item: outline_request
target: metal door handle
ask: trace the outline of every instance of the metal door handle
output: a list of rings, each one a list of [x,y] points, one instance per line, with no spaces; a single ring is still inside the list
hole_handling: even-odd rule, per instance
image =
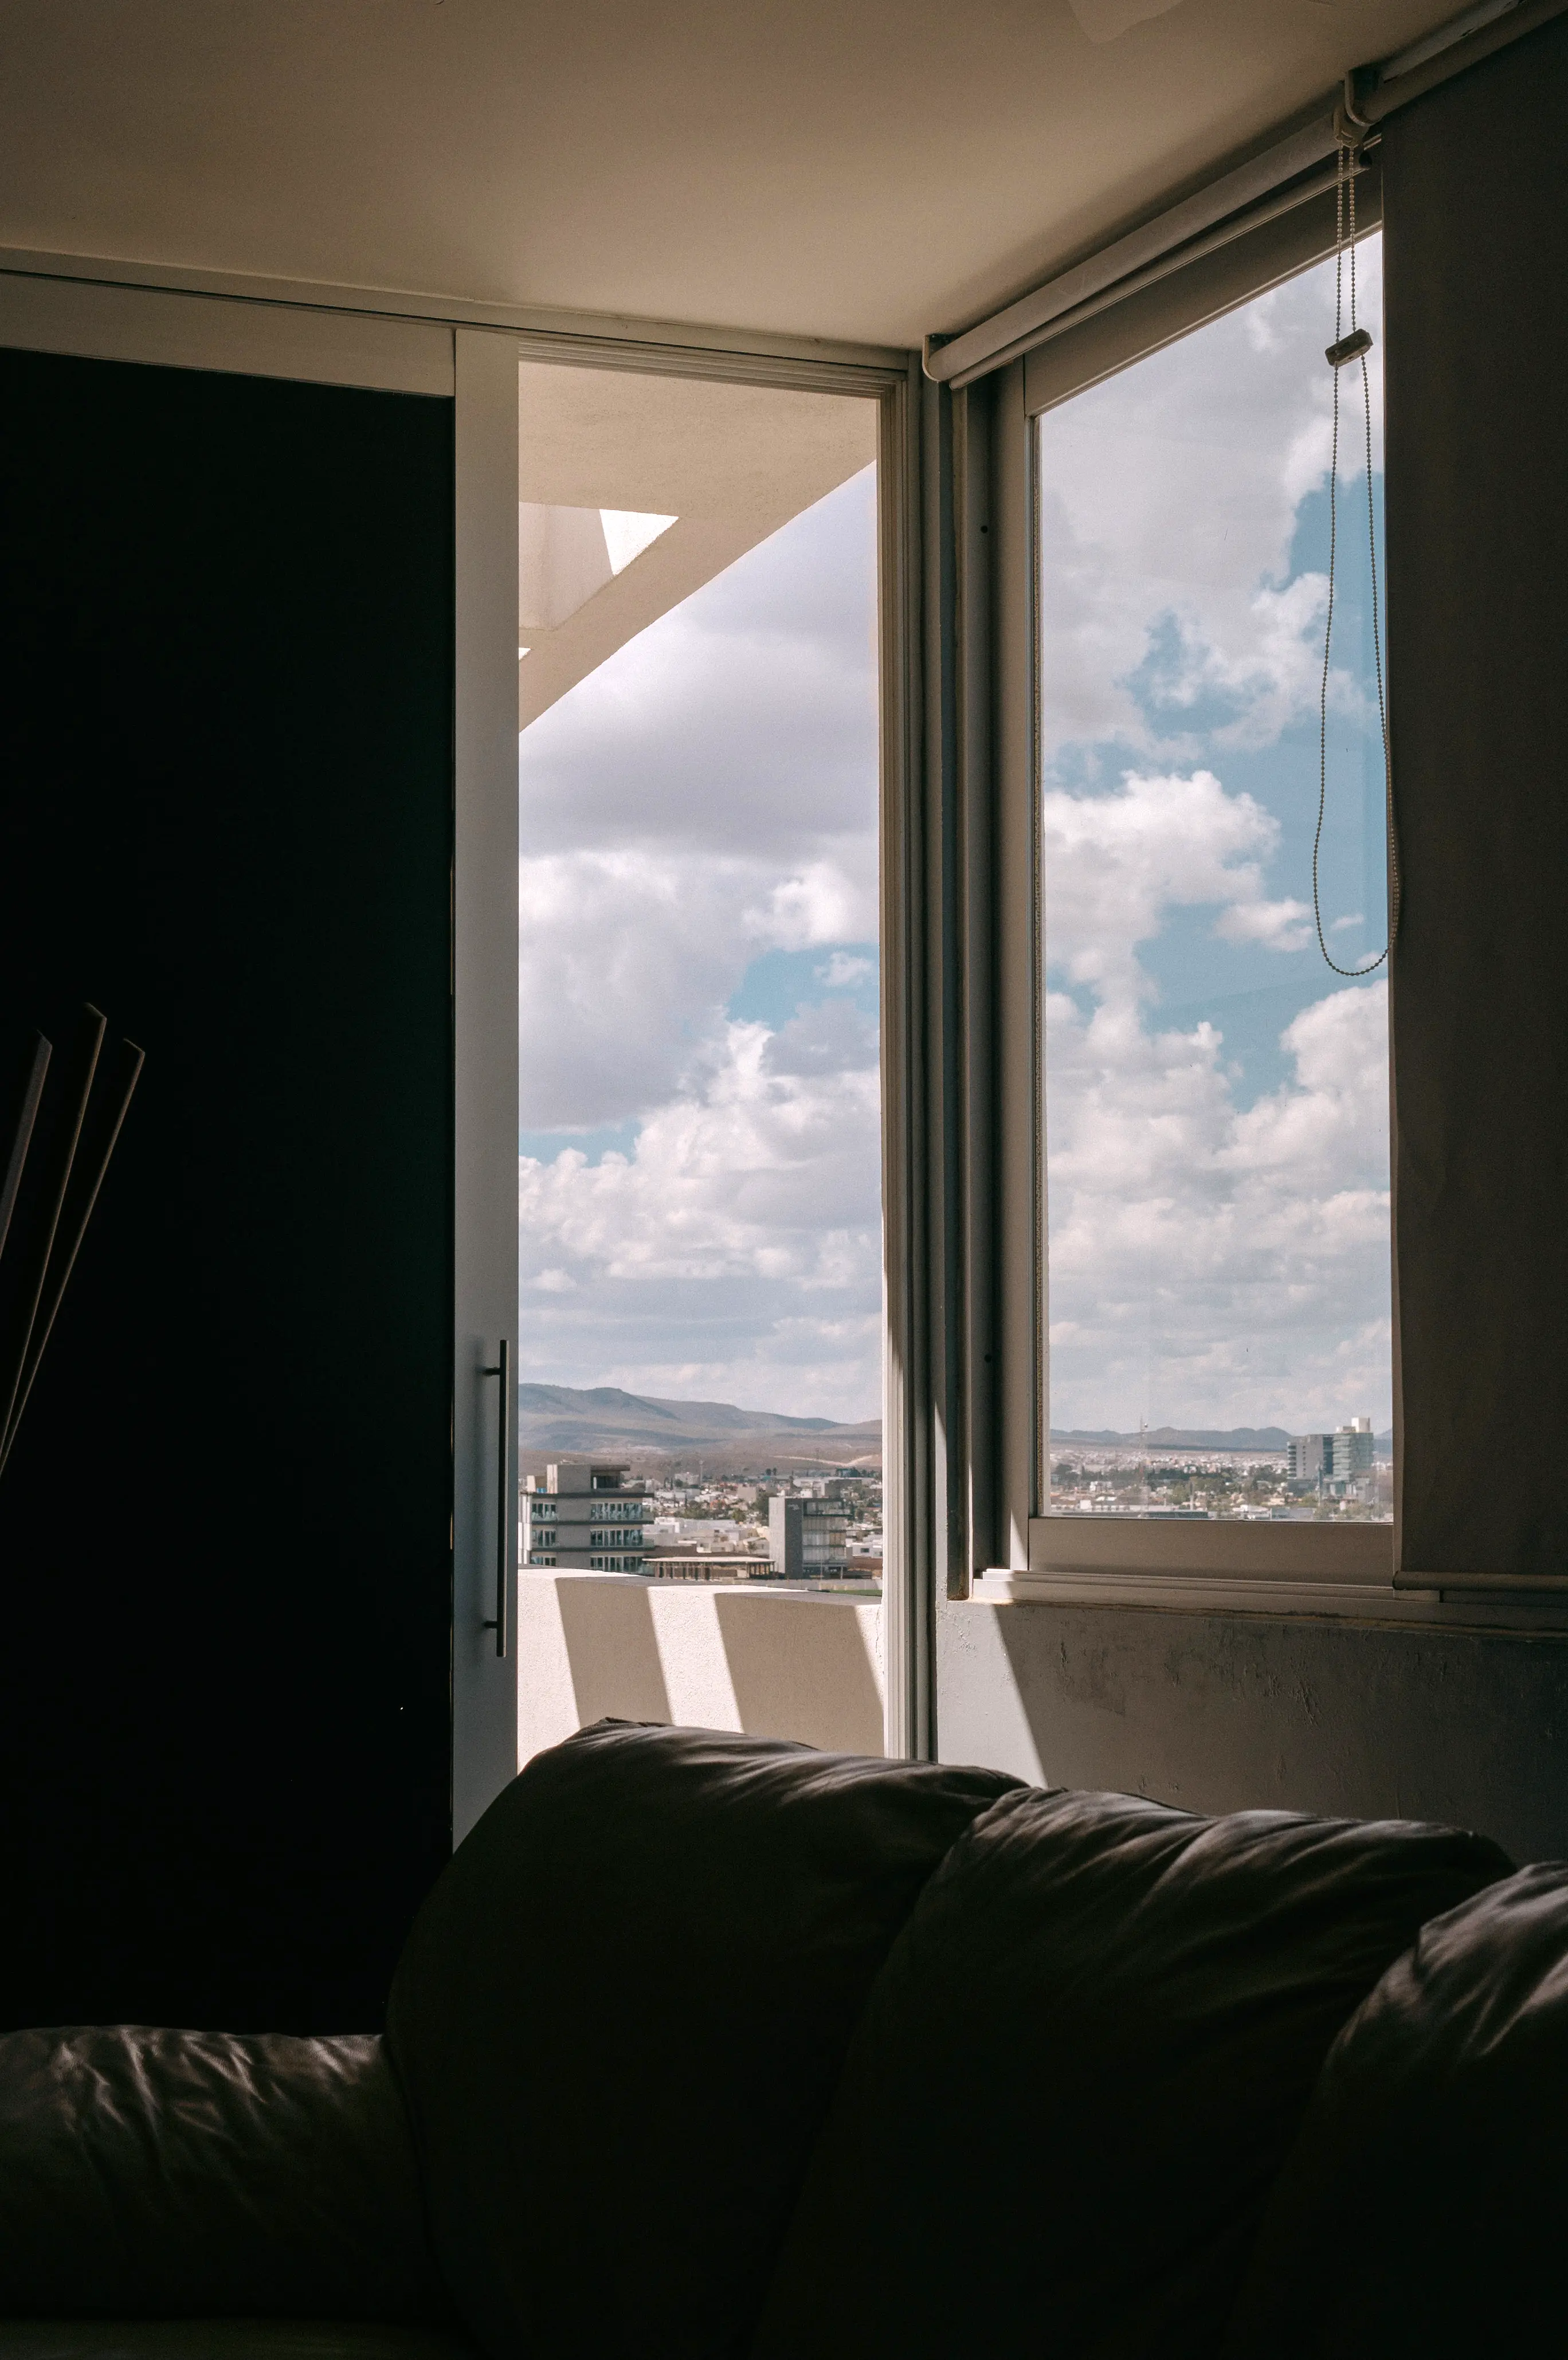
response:
[[[504,1337],[499,1341],[499,1363],[480,1369],[481,1376],[499,1378],[496,1606],[495,1617],[485,1620],[481,1628],[496,1632],[496,1655],[503,1659],[508,1653],[509,1493],[508,1486],[509,1448],[510,1344]]]

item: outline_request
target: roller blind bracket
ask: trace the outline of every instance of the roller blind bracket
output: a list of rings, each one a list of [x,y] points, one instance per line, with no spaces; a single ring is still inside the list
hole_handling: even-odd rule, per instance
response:
[[[924,372],[932,379],[960,388],[1078,322],[1263,223],[1333,189],[1334,177],[1315,170],[1346,149],[1358,159],[1375,142],[1383,118],[1456,73],[1564,12],[1568,0],[1483,0],[1437,30],[1382,62],[1353,68],[1321,116],[1159,214],[968,328],[924,337]]]

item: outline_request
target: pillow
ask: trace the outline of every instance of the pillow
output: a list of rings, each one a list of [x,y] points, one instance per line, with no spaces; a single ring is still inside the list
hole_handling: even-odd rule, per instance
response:
[[[1531,1866],[1429,1924],[1367,1998],[1330,2050],[1293,2151],[1275,2191],[1225,2346],[1226,2355],[1352,2360],[1561,2350],[1564,2337],[1563,2248],[1568,2214],[1568,1866]]]
[[[420,2146],[437,2252],[458,2308],[493,2360],[526,2355],[694,2360],[744,2352],[808,2155],[869,1987],[927,1878],[970,1820],[1014,1783],[998,1773],[827,1754],[782,1741],[606,1721],[535,1757],[470,1833],[422,1907],[394,1979],[388,2031]]]
[[[378,2038],[306,2038],[111,2027],[19,2031],[0,2037],[0,2315],[141,2317],[287,2313],[414,2322],[449,2315],[424,2232],[411,2136]]]
[[[1262,2209],[1338,2028],[1423,1922],[1508,1869],[1496,1846],[1474,1837],[1420,1826],[1318,1820],[1265,1810],[1205,1819],[1128,1796],[1025,1791],[1005,1797],[971,1827],[926,1888],[868,2003],[771,2290],[754,2360],[849,2360],[884,2351],[904,2360],[1210,2354],[1224,2326]]]

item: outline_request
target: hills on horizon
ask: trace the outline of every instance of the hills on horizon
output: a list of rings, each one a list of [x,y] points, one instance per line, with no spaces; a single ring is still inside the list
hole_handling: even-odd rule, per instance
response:
[[[1066,1430],[1051,1429],[1050,1441],[1054,1444],[1075,1444],[1087,1447],[1137,1447],[1141,1444],[1162,1448],[1178,1448],[1247,1451],[1275,1451],[1284,1448],[1296,1434],[1321,1429],[1309,1428],[1288,1429],[1277,1426],[1212,1429],[1180,1428],[1165,1426],[1142,1433],[1077,1429]],[[1392,1431],[1374,1436],[1375,1445],[1380,1449],[1392,1444]]]
[[[881,1418],[854,1423],[743,1409],[726,1403],[640,1396],[614,1385],[584,1389],[527,1382],[518,1385],[519,1448],[527,1453],[596,1453],[620,1450],[679,1455],[696,1449],[752,1458],[768,1455],[803,1462],[817,1458],[840,1464],[881,1456]]]
[[[719,1402],[638,1395],[616,1385],[583,1389],[525,1381],[518,1386],[519,1448],[528,1455],[623,1452],[676,1457],[700,1449],[706,1456],[751,1460],[769,1456],[784,1462],[848,1464],[881,1457],[881,1418],[852,1422],[747,1409]],[[1146,1432],[1051,1428],[1051,1444],[1089,1448],[1138,1448],[1278,1452],[1292,1439],[1292,1431],[1277,1426],[1212,1429],[1165,1426]],[[1374,1437],[1380,1458],[1391,1450],[1391,1432]]]

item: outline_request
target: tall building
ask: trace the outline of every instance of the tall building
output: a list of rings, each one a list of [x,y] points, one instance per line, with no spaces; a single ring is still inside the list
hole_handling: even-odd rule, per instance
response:
[[[842,1579],[847,1571],[848,1515],[840,1500],[775,1495],[769,1502],[770,1550],[774,1574],[792,1579]]]
[[[1331,1445],[1332,1457],[1326,1471],[1332,1480],[1353,1482],[1370,1473],[1374,1463],[1374,1440],[1371,1418],[1359,1417],[1343,1425],[1324,1440]]]
[[[1366,1477],[1373,1470],[1375,1447],[1371,1418],[1363,1416],[1347,1422],[1332,1432],[1311,1434],[1293,1437],[1288,1446],[1288,1474],[1292,1480],[1314,1480],[1323,1487],[1351,1484]]]
[[[565,1460],[547,1467],[543,1489],[530,1476],[521,1493],[521,1556],[524,1565],[611,1572],[641,1573],[646,1538],[644,1525],[652,1513],[652,1501],[627,1480],[630,1470],[623,1466],[582,1460]]]

